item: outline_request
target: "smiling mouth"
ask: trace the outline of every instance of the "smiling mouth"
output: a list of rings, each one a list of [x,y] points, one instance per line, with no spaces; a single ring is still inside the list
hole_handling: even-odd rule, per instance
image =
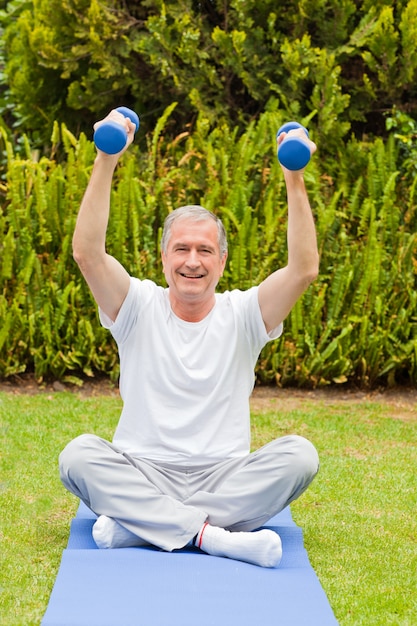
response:
[[[185,278],[188,279],[199,279],[203,278],[203,275],[199,274],[189,274],[181,273],[180,271],[180,275]]]

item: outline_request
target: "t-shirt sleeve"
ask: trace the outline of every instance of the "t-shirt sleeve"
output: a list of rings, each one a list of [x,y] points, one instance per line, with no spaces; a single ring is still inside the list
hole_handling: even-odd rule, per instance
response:
[[[275,328],[268,333],[266,330],[265,324],[262,315],[259,303],[258,292],[258,286],[253,288],[253,294],[251,294],[253,299],[254,317],[256,317],[256,323],[259,325],[261,336],[266,344],[269,341],[279,338],[283,331],[283,324],[281,323]]]
[[[150,280],[141,281],[137,278],[131,277],[129,290],[116,318],[114,322],[99,308],[99,317],[101,325],[110,331],[118,345],[122,344],[126,341],[137,321],[142,309],[150,298],[152,290],[155,286]]]
[[[268,342],[278,338],[282,333],[284,324],[280,324],[268,334],[263,320],[258,298],[258,285],[245,291],[238,290],[230,292],[231,297],[237,305],[243,317],[245,327],[256,350],[262,349]]]

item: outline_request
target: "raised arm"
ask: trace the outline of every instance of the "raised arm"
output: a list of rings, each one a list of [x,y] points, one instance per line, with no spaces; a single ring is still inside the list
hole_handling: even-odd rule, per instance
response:
[[[127,148],[133,140],[135,127],[131,121],[116,111],[112,111],[106,119],[111,119],[125,126],[127,133],[127,140],[125,148],[119,153],[115,155],[108,155],[98,150],[90,179],[81,204],[73,237],[73,255],[99,307],[114,321],[127,294],[130,282],[128,273],[118,261],[106,252],[105,242],[110,210],[110,200],[111,188],[114,171],[120,156]]]
[[[264,280],[259,287],[258,298],[263,319],[268,333],[277,327],[287,316],[298,299],[317,276],[319,267],[319,258],[315,225],[304,182],[303,170],[295,171],[288,170],[283,167],[288,199],[288,229],[287,233],[288,253],[288,261],[286,266],[277,270]],[[316,145],[306,137],[302,129],[289,131],[307,142],[312,154],[316,149]],[[283,140],[285,136],[280,136],[279,141]]]

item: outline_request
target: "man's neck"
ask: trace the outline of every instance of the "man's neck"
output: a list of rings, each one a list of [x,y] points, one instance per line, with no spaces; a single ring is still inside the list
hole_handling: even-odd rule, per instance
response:
[[[187,322],[192,322],[194,323],[202,321],[210,312],[213,308],[215,304],[215,295],[208,301],[199,301],[193,302],[192,300],[188,301],[180,301],[172,298],[170,293],[170,302],[172,310],[177,317]]]

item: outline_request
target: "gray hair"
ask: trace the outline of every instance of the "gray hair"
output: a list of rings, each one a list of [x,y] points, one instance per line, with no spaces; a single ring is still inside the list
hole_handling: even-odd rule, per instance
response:
[[[228,249],[227,238],[224,226],[221,220],[212,212],[199,205],[187,205],[178,208],[169,213],[165,220],[161,241],[161,249],[165,254],[167,251],[168,244],[171,234],[171,229],[174,222],[181,219],[186,219],[196,221],[212,220],[216,223],[218,232],[218,241],[220,252],[220,256],[222,257],[226,254]]]

